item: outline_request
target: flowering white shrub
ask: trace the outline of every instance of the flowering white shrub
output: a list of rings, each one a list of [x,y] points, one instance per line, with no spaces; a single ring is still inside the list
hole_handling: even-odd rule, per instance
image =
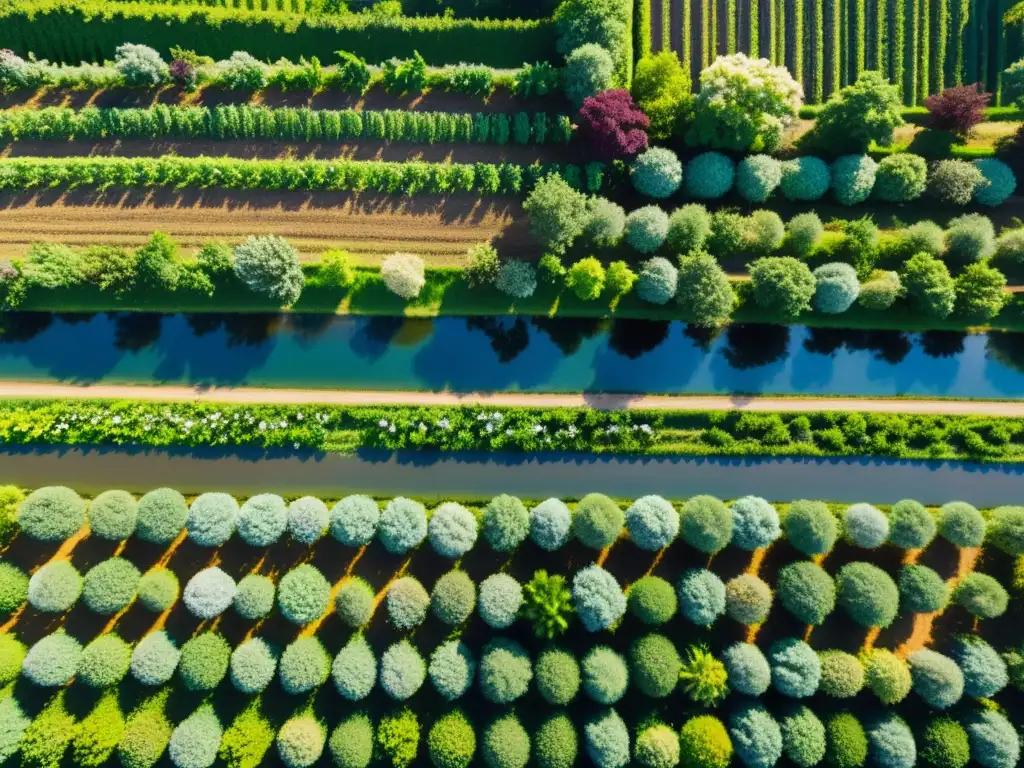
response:
[[[403,298],[409,300],[417,297],[425,284],[425,266],[422,258],[414,254],[396,253],[386,258],[381,267],[381,276],[389,290]]]

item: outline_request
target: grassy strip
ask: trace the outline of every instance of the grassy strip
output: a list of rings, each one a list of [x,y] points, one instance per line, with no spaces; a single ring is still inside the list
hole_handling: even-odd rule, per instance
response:
[[[91,284],[52,290],[31,287],[18,307],[19,311],[72,312],[126,311],[199,313],[214,312],[288,312],[312,314],[425,317],[446,316],[513,315],[571,318],[615,318],[666,321],[685,320],[677,304],[658,306],[643,301],[634,292],[618,299],[607,292],[595,301],[583,301],[564,287],[541,283],[531,298],[514,300],[492,287],[470,289],[460,267],[427,268],[425,285],[417,299],[408,302],[389,291],[376,267],[356,266],[353,285],[346,287],[319,285],[319,264],[304,264],[307,282],[299,301],[284,311],[277,303],[252,292],[233,278],[219,280],[212,297],[183,287],[175,291],[133,290],[119,296]],[[926,317],[903,300],[885,312],[867,310],[857,304],[838,316],[809,311],[795,321],[813,327],[916,331],[941,330],[949,331],[1024,330],[1024,294],[1014,293],[1002,311],[987,326],[972,325],[957,317],[942,319]],[[752,300],[749,281],[738,277],[733,283],[739,300],[731,322],[785,324],[794,322],[758,307]]]
[[[599,411],[586,408],[543,407],[278,405],[94,400],[11,400],[0,402],[0,441],[6,445],[135,445],[151,447],[225,447],[246,446],[350,452],[358,449],[533,452],[562,451],[645,455],[870,457],[1015,462],[1024,461],[1024,418],[1002,417],[825,412],[763,412],[668,410]]]

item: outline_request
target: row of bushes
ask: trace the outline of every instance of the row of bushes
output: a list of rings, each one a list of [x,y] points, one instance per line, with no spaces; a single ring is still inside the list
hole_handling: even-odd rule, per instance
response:
[[[57,107],[0,111],[0,141],[28,140],[81,141],[107,139],[188,139],[298,141],[342,141],[362,139],[431,143],[440,142],[539,144],[568,142],[573,133],[569,117],[538,112],[531,114],[422,112],[402,110],[321,110],[225,105],[213,107],[182,107],[159,105],[148,109],[88,108],[81,110]]]
[[[228,59],[235,51],[254,50],[267,60],[317,57],[328,62],[340,48],[377,65],[393,57],[410,58],[416,50],[433,65],[456,64],[466,61],[504,68],[520,67],[524,62],[552,60],[555,47],[555,26],[550,20],[493,20],[459,19],[446,16],[406,17],[370,13],[321,16],[306,16],[276,12],[190,6],[169,6],[147,3],[110,3],[93,0],[32,0],[0,9],[0,23],[5,31],[4,45],[25,58],[32,52],[37,58],[66,63],[113,61],[117,47],[127,40],[152,47],[170,59],[172,47],[184,44],[216,59]]]
[[[572,186],[596,192],[602,187],[604,171],[601,163],[590,163],[586,166],[500,163],[363,162],[342,160],[245,160],[222,158],[164,156],[156,159],[107,157],[83,158],[0,158],[0,189],[18,191],[58,187],[65,188],[127,186],[184,188],[335,190],[409,195],[466,193],[519,195],[528,193],[538,180],[553,172],[563,174]]]
[[[988,206],[999,206],[1015,191],[1017,182],[1013,171],[1002,161],[992,158],[970,161],[955,159],[942,160],[929,165],[923,157],[907,152],[892,153],[878,162],[867,155],[845,155],[830,163],[811,155],[783,161],[761,154],[747,156],[737,164],[728,156],[719,152],[707,152],[691,157],[684,165],[672,150],[656,147],[639,154],[629,167],[632,186],[643,195],[660,199],[670,197],[681,189],[689,198],[710,200],[723,198],[732,191],[747,202],[765,202],[778,190],[787,200],[799,202],[820,200],[831,190],[834,199],[842,205],[856,205],[872,199],[889,203],[903,203],[919,199],[926,194],[939,204],[963,206],[972,203]]]

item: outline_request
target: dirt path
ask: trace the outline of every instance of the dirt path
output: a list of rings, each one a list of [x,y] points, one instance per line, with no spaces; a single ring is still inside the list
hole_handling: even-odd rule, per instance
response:
[[[87,192],[43,193],[0,198],[0,257],[22,256],[33,242],[47,240],[72,245],[110,244],[128,247],[142,245],[155,230],[168,234],[189,251],[211,240],[237,242],[252,234],[275,234],[286,238],[308,259],[330,248],[347,249],[371,263],[394,251],[409,251],[431,257],[432,264],[458,264],[471,244],[498,238],[502,249],[527,256],[534,251],[518,201],[444,198],[362,198],[347,193],[271,192],[221,192],[209,190],[144,190],[129,192],[91,193]]]
[[[753,396],[654,396],[599,394],[470,393],[377,391],[307,390],[292,389],[109,385],[74,385],[25,382],[0,382],[0,398],[48,398],[131,399],[155,401],[183,401],[239,403],[438,406],[443,405],[477,405],[501,407],[588,407],[600,410],[633,409],[785,411],[791,412],[840,411],[1024,417],[1024,402],[990,401],[848,398],[788,398]]]

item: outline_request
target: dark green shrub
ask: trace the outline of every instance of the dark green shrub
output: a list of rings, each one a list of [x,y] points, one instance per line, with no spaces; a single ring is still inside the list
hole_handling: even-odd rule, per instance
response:
[[[519,499],[508,495],[500,495],[491,500],[483,513],[483,533],[491,548],[499,552],[512,552],[529,536],[530,520],[528,511]]]
[[[91,533],[101,538],[120,541],[128,538],[134,534],[137,522],[138,506],[134,496],[124,490],[109,490],[98,495],[89,506],[88,520]]]
[[[354,629],[358,629],[366,626],[372,617],[375,605],[375,594],[370,585],[364,580],[358,577],[353,577],[342,584],[335,597],[335,611],[339,618],[348,626]]]
[[[967,733],[957,721],[945,716],[932,719],[925,728],[921,737],[919,754],[922,760],[933,768],[964,768],[970,762],[970,750]]]
[[[754,625],[763,623],[770,611],[772,603],[772,595],[770,587],[761,579],[751,574],[744,573],[730,580],[726,586],[726,613],[735,620],[743,624]]]
[[[459,625],[469,618],[476,606],[476,587],[471,578],[462,570],[453,570],[441,576],[435,584],[431,594],[431,608],[438,619],[451,626]]]
[[[20,568],[8,562],[0,561],[0,616],[6,615],[15,611],[24,603],[28,596],[29,578]]]
[[[791,504],[783,522],[786,537],[794,547],[805,555],[812,556],[829,553],[834,545],[839,533],[837,521],[823,502],[799,500]]]
[[[910,564],[902,568],[899,578],[899,588],[901,605],[904,609],[918,613],[932,613],[943,610],[949,602],[949,587],[939,574],[926,566],[915,564]]]
[[[533,671],[528,652],[516,642],[502,638],[496,638],[484,647],[478,670],[478,681],[483,696],[489,701],[499,704],[509,704],[525,694],[533,677]]]
[[[571,653],[557,648],[546,648],[537,658],[534,668],[534,673],[538,690],[543,698],[551,705],[562,706],[571,702],[576,696],[580,688],[581,680],[579,664]]]
[[[962,606],[973,615],[982,619],[996,618],[1007,611],[1009,597],[1006,591],[998,581],[989,575],[976,572],[968,573],[954,588],[952,598],[955,603]]]
[[[937,525],[934,518],[922,504],[912,500],[902,500],[893,506],[889,516],[890,531],[889,536],[889,543],[904,549],[920,549],[926,547],[934,538],[937,532]]]
[[[180,592],[178,579],[172,571],[164,567],[155,567],[140,577],[138,584],[138,598],[147,609],[158,613],[170,609],[177,601]]]
[[[857,718],[847,712],[841,712],[830,717],[825,721],[826,739],[826,748],[825,759],[827,763],[835,768],[858,768],[864,764],[867,758],[867,739],[863,728]]]
[[[783,607],[803,623],[810,625],[820,625],[835,608],[836,590],[834,579],[820,566],[810,561],[799,561],[786,566],[779,571],[777,582],[778,597]]]
[[[563,712],[559,711],[547,717],[534,733],[533,740],[533,757],[539,768],[571,768],[576,763],[578,752],[578,735],[572,720]]]
[[[801,704],[788,709],[779,722],[782,734],[784,755],[799,768],[811,768],[821,762],[824,757],[826,749],[826,734],[824,726],[811,709]]]
[[[105,634],[97,637],[84,648],[78,668],[77,679],[93,688],[107,688],[117,685],[128,673],[132,648],[116,634]]]
[[[484,731],[482,755],[487,768],[524,768],[530,757],[530,740],[528,734],[514,714],[507,714],[493,721]]]
[[[678,605],[676,594],[671,585],[662,578],[651,575],[646,575],[632,584],[627,593],[628,608],[633,615],[645,624],[656,625],[664,624],[675,615]]]
[[[85,577],[82,590],[82,599],[90,610],[105,615],[111,615],[126,607],[135,597],[137,588],[141,575],[136,567],[128,560],[115,557],[102,562],[90,569]]]
[[[320,641],[314,637],[302,637],[289,644],[285,649],[279,661],[278,672],[280,682],[286,692],[292,694],[304,693],[320,686],[326,681],[330,671],[330,660]]]
[[[985,535],[985,522],[980,513],[975,507],[964,502],[950,502],[940,507],[938,529],[941,536],[957,546],[963,548],[973,548],[982,546]]]
[[[837,576],[837,600],[839,604],[855,622],[867,627],[888,627],[896,617],[899,603],[899,590],[889,575],[876,566],[862,562],[854,562],[843,566]]]
[[[645,694],[654,698],[665,698],[676,688],[682,668],[682,661],[673,643],[664,635],[652,633],[635,640],[630,647],[630,677],[634,684]]]
[[[821,664],[821,677],[819,685],[819,691],[834,698],[851,698],[862,690],[865,684],[865,671],[864,666],[858,658],[848,653],[837,650],[827,650],[819,652],[819,656]]]
[[[372,723],[365,712],[357,712],[347,716],[337,725],[332,733],[328,745],[336,768],[367,768],[372,757],[374,738]]]
[[[625,515],[616,503],[603,494],[593,493],[585,496],[578,504],[572,521],[573,535],[586,546],[599,550],[612,545],[621,534],[625,520]]]
[[[328,608],[330,601],[331,586],[317,568],[308,564],[302,564],[290,571],[282,577],[278,586],[277,600],[279,609],[284,617],[296,624],[303,625],[310,623],[320,618]]]
[[[461,710],[455,710],[444,714],[436,720],[428,735],[428,750],[431,761],[438,768],[467,768],[472,761],[476,751],[476,736],[474,728]]]
[[[189,512],[185,498],[178,491],[168,488],[160,488],[147,493],[138,501],[135,534],[144,541],[155,543],[169,543],[175,539],[186,525]]]
[[[214,632],[205,632],[191,638],[182,646],[178,669],[179,675],[187,688],[194,691],[210,691],[218,686],[227,673],[231,655],[231,648],[222,636]]]
[[[680,734],[680,757],[682,768],[727,768],[731,762],[733,747],[729,734],[721,720],[712,715],[700,715],[690,719],[682,726]]]
[[[273,609],[275,594],[275,585],[268,577],[257,574],[248,574],[238,583],[237,588],[233,601],[233,607],[243,618],[254,621],[269,615]]]
[[[733,530],[733,517],[729,509],[719,500],[710,496],[697,496],[688,500],[683,506],[680,513],[681,535],[684,541],[702,552],[713,554],[725,548],[731,539]]]
[[[21,504],[18,516],[18,523],[28,537],[43,541],[59,541],[69,538],[80,529],[85,522],[85,503],[72,489],[62,486],[55,486],[38,489],[29,494]]]

